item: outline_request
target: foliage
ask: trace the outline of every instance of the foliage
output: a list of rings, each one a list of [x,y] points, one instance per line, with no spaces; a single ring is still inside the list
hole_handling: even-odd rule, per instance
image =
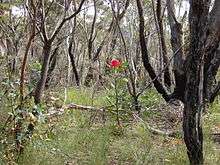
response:
[[[112,88],[108,89],[108,95],[106,98],[108,102],[110,107],[110,111],[117,122],[118,127],[121,127],[121,123],[120,121],[123,116],[124,120],[127,116],[127,114],[131,113],[131,99],[127,91],[127,86],[128,78],[123,73],[127,68],[127,64],[126,62],[122,62],[118,60],[114,59],[113,58],[110,64],[111,69],[110,74],[112,81],[109,83],[111,83],[111,87]]]
[[[203,42],[204,37],[196,36],[209,28],[201,28],[208,20],[194,25],[192,21],[186,22],[193,15],[184,14],[180,12],[184,7],[186,1],[166,2],[145,0],[138,5],[139,0],[133,1],[129,0],[123,1],[112,0],[108,2],[100,0],[88,1],[84,0],[70,1],[44,1],[40,2],[32,0],[26,1],[19,0],[5,1],[0,4],[0,130],[0,164],[157,164],[188,164],[187,156],[182,137],[181,126],[181,106],[172,108],[162,98],[166,100],[181,99],[184,103],[197,100],[185,96],[187,90],[196,92],[199,82],[194,82],[194,78],[202,80],[201,75],[193,69],[200,69],[199,56],[203,56],[198,45]],[[220,132],[219,97],[215,102],[207,108],[204,117],[204,135],[205,143],[204,147],[207,164],[219,164],[218,132]],[[211,72],[217,68],[208,69],[206,65],[204,69],[210,71],[210,75],[205,73],[204,82],[214,86],[220,77],[218,70]],[[211,53],[218,52],[214,39],[211,45],[209,44],[217,27],[204,34],[210,38],[207,43]],[[67,109],[71,103],[94,108],[84,110],[80,109]],[[163,131],[167,131],[167,125],[175,132],[174,137],[163,136]],[[212,55],[209,59],[211,67],[217,60],[217,55]],[[190,81],[195,85],[192,89],[188,88],[185,77]],[[162,136],[152,133],[151,127],[162,132]],[[170,73],[174,82],[170,86],[167,82]],[[196,25],[199,33],[192,33]],[[168,54],[178,49],[178,51],[172,56]],[[193,58],[188,60],[188,53],[191,53]],[[183,62],[180,58],[186,58],[188,62]],[[201,6],[208,1],[196,4]],[[191,2],[191,9],[196,2]],[[175,7],[179,8],[178,15],[177,13]],[[195,53],[190,49],[195,47]],[[178,112],[171,111],[178,108]],[[204,5],[208,10],[208,5]],[[194,37],[196,42],[192,41]]]
[[[23,154],[19,158],[17,162],[19,164],[31,164],[35,165],[40,164],[53,164],[55,165],[68,163],[79,164],[90,164],[92,165],[101,164],[163,164],[167,165],[174,164],[188,164],[188,160],[185,147],[182,139],[165,137],[152,134],[148,129],[143,122],[126,122],[127,126],[123,128],[123,136],[118,136],[115,132],[114,119],[108,118],[105,124],[101,123],[99,114],[96,114],[96,119],[91,122],[91,118],[94,114],[94,112],[88,112],[77,110],[70,110],[61,116],[56,117],[45,123],[41,123],[37,126],[32,139],[28,144]],[[213,110],[216,108],[211,108],[210,113],[205,116],[205,146],[206,163],[215,165],[219,164],[219,151],[214,148],[218,145],[210,139],[210,128],[220,120],[218,115]],[[79,104],[82,101],[88,105],[105,105],[103,98],[104,94],[101,92],[94,97],[95,102],[91,101],[91,96],[88,95],[90,89],[86,90],[74,89],[73,88],[69,90],[67,99],[69,103],[74,102]],[[153,98],[159,99],[158,97],[152,94]],[[216,102],[214,106],[220,106]]]

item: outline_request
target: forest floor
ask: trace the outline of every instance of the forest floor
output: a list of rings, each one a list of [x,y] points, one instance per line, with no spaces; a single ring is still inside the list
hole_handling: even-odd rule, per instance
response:
[[[71,165],[108,165],[116,165],[121,164],[134,165],[184,165],[188,163],[185,146],[183,140],[182,133],[181,118],[182,106],[176,105],[167,105],[152,89],[144,94],[143,98],[140,98],[143,109],[138,117],[130,114],[124,115],[123,120],[121,117],[121,125],[118,126],[114,115],[110,112],[101,112],[92,110],[78,109],[67,109],[58,115],[45,119],[38,123],[32,139],[26,146],[24,152],[16,162],[20,165],[60,165],[64,164]],[[220,104],[215,102],[204,115],[204,146],[205,164],[210,165],[216,165],[220,164],[220,139],[217,134],[220,133]],[[66,105],[72,103],[80,105],[96,107],[103,107],[106,105],[105,98],[105,93],[100,92],[94,95],[90,95],[91,89],[69,89],[67,93]],[[47,101],[45,104],[45,113],[53,114],[51,112],[60,108],[65,96],[59,92],[47,94]],[[175,135],[168,136],[169,132],[174,132]]]

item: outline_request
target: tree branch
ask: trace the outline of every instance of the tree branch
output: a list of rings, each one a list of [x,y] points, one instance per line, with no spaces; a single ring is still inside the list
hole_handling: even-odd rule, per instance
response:
[[[145,36],[145,27],[144,29],[145,24],[143,12],[143,8],[140,0],[136,0],[137,5],[138,9],[139,19],[139,33],[141,49],[142,57],[143,64],[145,68],[149,74],[150,78],[153,80],[154,80],[153,83],[156,89],[162,96],[167,102],[168,100],[169,102],[170,98],[167,92],[163,86],[159,81],[158,79],[155,79],[157,77],[155,72],[153,68],[150,63],[148,55],[148,50],[146,45]]]
[[[83,5],[85,1],[86,0],[82,0],[77,10],[73,14],[68,17],[63,19],[59,25],[57,25],[50,39],[49,40],[53,41],[63,26],[67,21],[72,19],[73,18],[78,14],[80,13],[78,12],[80,12]]]

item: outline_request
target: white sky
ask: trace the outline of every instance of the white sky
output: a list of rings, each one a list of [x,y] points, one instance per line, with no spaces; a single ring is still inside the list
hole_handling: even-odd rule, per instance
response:
[[[177,16],[181,16],[180,17],[184,15],[185,11],[188,11],[189,9],[189,2],[187,1],[183,1],[181,6],[179,10],[179,7],[176,7],[176,11],[175,11]],[[12,14],[19,17],[24,15],[25,13],[24,14],[24,9],[19,8],[15,6],[13,6],[12,9]],[[88,7],[87,10],[87,14],[91,16],[94,15],[94,8],[92,5]],[[105,1],[103,2],[107,5]]]
[[[19,17],[24,16],[25,12],[24,14],[24,9],[19,8],[15,6],[14,5],[11,9],[12,11],[12,15],[17,16]]]
[[[184,15],[186,11],[188,11],[190,6],[188,1],[186,0],[184,2],[183,0],[180,8],[179,10],[179,6],[176,6],[175,10],[177,10],[175,12],[176,16],[180,17]],[[94,7],[91,5],[87,10],[87,14],[90,15],[94,15]],[[107,5],[106,2],[105,4]]]

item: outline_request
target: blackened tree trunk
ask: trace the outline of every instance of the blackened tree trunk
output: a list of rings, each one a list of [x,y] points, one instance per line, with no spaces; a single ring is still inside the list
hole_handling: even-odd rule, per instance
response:
[[[190,161],[190,164],[197,165],[203,164],[204,161],[203,156],[203,135],[202,131],[201,118],[204,105],[203,94],[204,78],[203,80],[204,73],[204,69],[205,43],[207,36],[207,26],[209,10],[210,2],[206,1],[204,2],[199,0],[190,1],[190,12],[189,16],[190,30],[190,44],[189,53],[186,60],[186,84],[185,93],[183,123],[184,139],[187,149],[188,156]]]
[[[161,83],[157,79],[156,73],[149,62],[148,52],[145,39],[143,7],[142,6],[141,0],[136,0],[138,9],[140,23],[139,26],[139,31],[142,59],[144,66],[151,78],[157,91],[161,94],[166,101],[170,101],[172,99],[180,99],[184,104],[184,112],[183,123],[184,139],[187,149],[187,154],[191,165],[199,165],[204,164],[203,151],[203,136],[201,120],[203,110],[207,102],[211,100],[212,95],[212,101],[219,92],[220,87],[219,83],[214,86],[214,90],[212,90],[214,80],[220,64],[220,58],[217,50],[219,46],[220,38],[220,1],[216,0],[212,10],[209,14],[210,1],[192,0],[190,2],[189,26],[190,32],[190,41],[189,52],[186,57],[186,59],[183,63],[183,56],[182,51],[177,54],[180,60],[175,62],[182,62],[179,68],[176,66],[179,76],[175,78],[177,81],[175,89],[172,94],[168,94]],[[175,18],[169,5],[170,0],[168,0],[168,13],[170,20],[172,40],[171,41],[173,50],[175,51],[181,48],[181,30]],[[174,43],[175,39],[178,43]],[[208,91],[211,91],[208,95]]]
[[[75,80],[76,85],[79,86],[80,86],[80,80],[78,72],[76,65],[76,63],[75,58],[76,60],[75,51],[75,45],[76,47],[75,38],[75,34],[77,23],[77,19],[78,18],[74,17],[73,22],[73,26],[71,30],[71,36],[69,42],[68,50],[68,54],[70,59],[71,64],[73,73],[73,76]],[[76,4],[75,0],[73,1],[74,9],[75,11],[76,9]]]
[[[72,49],[74,40],[72,36],[70,43],[69,44],[68,53],[70,58],[71,66],[72,64],[72,69],[76,83],[77,86],[80,86],[80,81],[78,73],[75,62],[75,58],[73,52],[73,50]]]
[[[203,97],[202,95],[203,91],[203,75],[201,77],[200,73],[202,72],[203,73],[203,60],[200,55],[201,52],[195,51],[199,49],[195,49],[194,45],[192,45],[191,52],[189,56],[187,67],[186,78],[187,79],[185,91],[184,109],[183,118],[183,122],[184,140],[187,148],[187,152],[190,162],[190,164],[194,165],[198,165],[203,164],[204,159],[203,158],[203,135],[202,131],[201,118],[204,106]],[[202,85],[200,90],[200,84]],[[202,93],[199,93],[201,89]]]
[[[21,70],[20,83],[20,97],[21,105],[23,104],[24,94],[24,88],[25,82],[24,84],[25,80],[24,81],[25,77],[25,73],[28,59],[28,54],[35,36],[36,19],[36,5],[35,5],[33,0],[31,0],[30,2],[30,6],[29,4],[28,7],[29,11],[32,7],[33,11],[33,19],[31,21],[31,29],[29,38],[27,44],[25,51],[25,53],[23,57]]]
[[[91,28],[90,35],[88,39],[88,56],[90,60],[92,59],[93,49],[93,44],[96,36],[95,33],[95,29],[96,21],[97,13],[96,0],[93,0],[94,8],[94,15]]]
[[[204,85],[205,83],[204,90],[205,94],[204,92],[205,97],[208,102],[213,102],[215,97],[219,94],[220,86],[220,82],[218,82],[216,83],[215,75],[217,74],[220,63],[220,42],[219,44],[220,38],[220,1],[218,0],[216,0],[213,7],[212,11],[210,12],[209,27],[208,31],[209,35],[207,39],[206,48],[205,64],[204,71],[205,76],[204,79]]]

